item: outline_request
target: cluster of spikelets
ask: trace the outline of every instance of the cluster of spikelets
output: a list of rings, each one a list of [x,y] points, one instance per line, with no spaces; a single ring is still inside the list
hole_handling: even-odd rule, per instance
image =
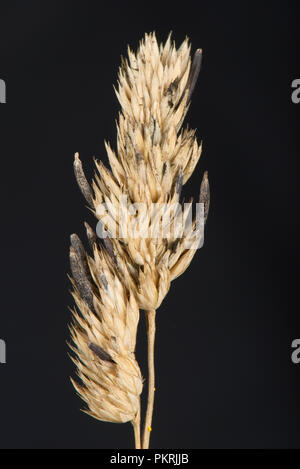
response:
[[[90,415],[104,421],[119,422],[133,421],[139,410],[139,396],[142,390],[142,377],[134,355],[137,327],[139,319],[139,309],[134,294],[127,290],[116,273],[114,265],[107,260],[105,250],[97,247],[97,243],[92,240],[93,257],[87,256],[80,240],[76,235],[71,235],[71,241],[70,258],[74,289],[73,294],[75,302],[81,313],[73,312],[74,323],[71,327],[72,338],[75,346],[70,346],[78,357],[74,359],[83,386],[73,382],[74,386],[88,405]],[[87,225],[88,232],[92,233],[91,228]]]
[[[74,311],[74,322],[72,327],[73,349],[81,384],[73,384],[86,403],[91,415],[101,420],[116,422],[133,421],[139,411],[139,402],[142,389],[142,377],[134,355],[139,310],[153,310],[158,308],[168,291],[171,281],[183,273],[190,263],[203,237],[203,231],[194,218],[186,230],[174,232],[169,236],[144,236],[157,224],[162,223],[161,214],[153,214],[153,204],[165,204],[170,207],[180,202],[181,189],[191,175],[201,155],[201,146],[197,142],[194,130],[180,129],[187,111],[200,68],[201,51],[197,50],[191,63],[190,48],[187,38],[177,50],[169,37],[165,44],[158,45],[155,34],[145,35],[136,55],[128,48],[128,60],[123,60],[120,68],[117,94],[122,110],[118,117],[117,130],[117,150],[113,151],[108,143],[106,149],[111,169],[106,168],[101,161],[96,163],[97,172],[91,187],[86,180],[78,154],[75,155],[74,168],[78,184],[89,205],[108,233],[113,233],[113,237],[100,241],[90,227],[86,225],[92,255],[86,253],[78,237],[72,234],[70,255],[74,298],[80,313]],[[140,237],[128,232],[124,235],[124,227],[120,225],[120,200],[125,196],[130,204],[142,204],[149,216],[137,208],[130,218],[140,220]],[[208,218],[209,188],[206,172],[201,183],[199,201],[204,203],[204,219]],[[192,208],[191,200],[186,214],[170,213],[169,226],[175,226],[179,216],[185,227],[185,219]]]

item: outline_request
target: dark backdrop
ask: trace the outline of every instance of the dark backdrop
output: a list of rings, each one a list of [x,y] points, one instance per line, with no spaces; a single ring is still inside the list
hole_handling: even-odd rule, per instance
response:
[[[67,354],[69,312],[68,249],[70,233],[77,232],[83,237],[83,221],[94,222],[74,181],[72,164],[74,151],[79,151],[89,178],[93,173],[93,155],[105,159],[104,138],[115,144],[115,120],[119,107],[111,84],[116,83],[121,54],[126,54],[127,43],[135,50],[144,33],[156,30],[159,41],[165,41],[171,29],[178,46],[188,34],[194,50],[200,46],[204,52],[203,66],[186,121],[203,140],[203,156],[183,194],[197,196],[203,171],[208,168],[211,185],[211,209],[207,226],[205,243],[184,275],[174,282],[168,296],[159,310],[156,349],[157,387],[152,437],[152,448],[300,448],[300,366],[291,362],[291,341],[300,337],[298,289],[298,161],[300,152],[299,129],[300,106],[291,102],[291,81],[300,77],[300,53],[299,6],[289,1],[249,2],[78,2],[52,0],[1,2],[0,53],[0,77],[7,83],[7,103],[0,106],[1,208],[1,294],[0,337],[7,343],[7,363],[0,366],[0,448],[124,448],[133,446],[131,426],[101,423],[80,412],[81,403],[68,378],[74,374],[74,367]],[[145,376],[145,343],[140,336],[138,355]],[[145,324],[142,320],[139,333],[145,333]]]

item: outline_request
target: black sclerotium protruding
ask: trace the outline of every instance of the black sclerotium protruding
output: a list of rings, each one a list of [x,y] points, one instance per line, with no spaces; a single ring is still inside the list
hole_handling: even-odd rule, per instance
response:
[[[190,72],[186,88],[188,91],[187,104],[189,103],[197,81],[201,66],[202,58],[202,51],[201,49],[197,49],[194,55]]]
[[[115,363],[114,361],[109,354],[98,345],[95,344],[91,342],[88,345],[88,346],[93,352],[97,357],[104,361],[109,361],[107,362]]]
[[[182,168],[180,168],[177,176],[175,189],[177,194],[180,196],[182,188],[183,182],[183,175]]]
[[[71,245],[74,250],[80,264],[86,276],[89,280],[90,281],[92,280],[91,277],[87,261],[86,253],[83,245],[80,239],[77,234],[72,234],[70,237]]]
[[[90,207],[93,207],[93,193],[91,187],[88,182],[85,176],[82,165],[80,158],[79,160],[79,156],[76,152],[74,162],[74,172],[76,179],[78,185],[82,193]]]
[[[171,83],[167,89],[165,93],[165,95],[171,95],[171,96],[177,91],[179,80],[178,76],[177,79],[176,77],[172,83],[171,81]]]
[[[77,288],[82,298],[91,310],[91,311],[95,312],[93,301],[93,292],[91,283],[85,272],[80,260],[77,256],[75,251],[71,245],[70,250],[70,265],[73,278],[75,282]]]
[[[177,176],[172,188],[172,198],[176,193],[179,199],[181,192],[183,184],[183,174],[181,166],[178,171]]]
[[[178,87],[179,79],[178,76],[169,86],[164,93],[165,96],[168,96],[168,104],[170,108],[174,106],[175,99],[175,95],[177,91]]]
[[[167,168],[167,164],[165,161],[163,165],[162,175],[164,176],[166,172]]]
[[[206,170],[205,172],[201,183],[200,190],[199,202],[204,204],[204,221],[206,222],[208,215],[209,211],[210,199],[210,190],[208,177],[208,173]]]
[[[97,236],[93,229],[90,226],[87,222],[84,223],[86,230],[86,232],[90,247],[93,252],[94,245],[97,241]]]

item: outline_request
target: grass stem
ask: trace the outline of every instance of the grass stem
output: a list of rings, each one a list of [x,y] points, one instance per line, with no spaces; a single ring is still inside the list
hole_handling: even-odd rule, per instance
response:
[[[155,333],[156,328],[155,323],[156,310],[151,310],[146,312],[147,325],[148,347],[148,398],[146,414],[144,428],[142,444],[142,449],[148,449],[149,447],[150,435],[152,428],[151,429],[154,403],[155,383],[154,351]]]

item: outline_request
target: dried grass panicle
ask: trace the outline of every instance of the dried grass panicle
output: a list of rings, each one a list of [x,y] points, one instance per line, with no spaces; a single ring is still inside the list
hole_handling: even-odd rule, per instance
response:
[[[72,330],[75,358],[82,385],[73,383],[88,406],[88,412],[98,419],[116,422],[134,421],[136,444],[139,448],[139,397],[142,390],[142,378],[134,354],[139,308],[147,313],[149,389],[142,447],[148,449],[154,398],[154,356],[155,312],[168,292],[171,282],[185,271],[203,240],[203,228],[196,218],[191,218],[192,199],[183,212],[173,208],[181,205],[180,199],[182,187],[191,176],[201,155],[202,145],[197,142],[194,129],[180,129],[190,104],[200,68],[202,52],[199,48],[191,61],[189,40],[185,39],[177,50],[170,34],[165,44],[158,44],[155,33],[145,35],[135,55],[128,47],[128,59],[122,59],[116,92],[121,108],[117,123],[117,147],[114,151],[109,143],[105,143],[110,169],[100,161],[95,161],[96,173],[91,185],[86,181],[79,155],[75,154],[74,169],[79,187],[87,202],[106,231],[114,235],[100,245],[93,230],[86,224],[88,239],[93,252],[88,257],[78,237],[72,235],[70,257],[74,288],[73,295],[80,313],[74,311],[74,323]],[[209,183],[206,171],[200,186],[199,202],[204,204],[204,221],[206,221],[209,207]],[[121,216],[123,199],[137,210],[127,213],[128,218],[126,224]],[[164,214],[155,208],[163,205],[165,209]],[[138,230],[127,229],[135,225],[138,219]],[[160,227],[159,236],[154,230]]]
[[[72,381],[79,394],[88,406],[87,413],[100,420],[119,423],[133,421],[139,412],[142,383],[141,373],[134,355],[137,328],[139,317],[139,310],[134,294],[125,287],[119,277],[113,264],[107,261],[109,256],[104,246],[93,243],[93,257],[86,254],[77,235],[72,235],[70,255],[73,280],[73,296],[79,312],[73,310],[73,323],[71,327],[73,358],[76,365],[81,384]],[[90,237],[92,232],[91,228],[87,224],[87,231]]]

